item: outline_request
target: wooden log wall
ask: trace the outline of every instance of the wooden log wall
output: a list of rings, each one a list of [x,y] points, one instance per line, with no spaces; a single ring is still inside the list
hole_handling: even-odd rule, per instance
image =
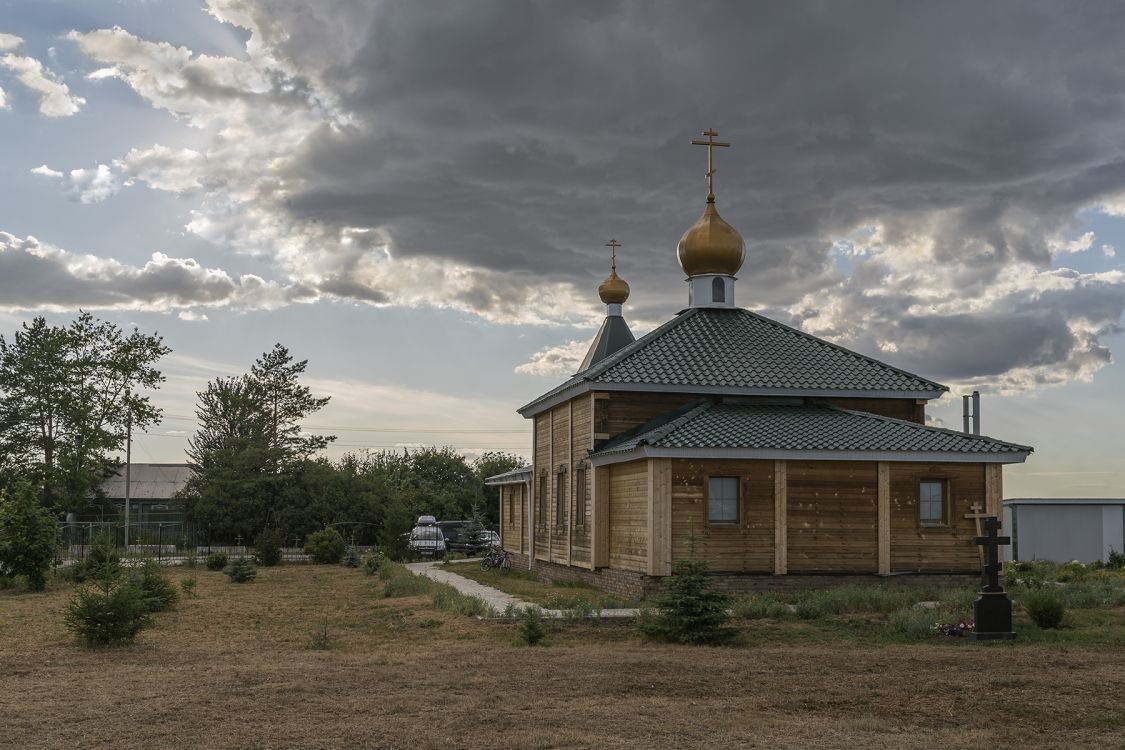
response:
[[[649,525],[649,478],[647,460],[641,460],[608,466],[609,479],[608,538],[608,559],[610,567],[639,572],[647,572],[649,563],[648,545]]]
[[[696,400],[700,397],[684,394],[664,394],[610,392],[595,394],[593,422],[595,438],[602,441],[613,435],[619,434],[642,424],[673,409]]]
[[[829,404],[846,409],[871,413],[921,424],[925,424],[925,401],[916,399],[882,399],[860,398],[835,398],[824,400]]]
[[[552,412],[545,412],[535,417],[535,445],[533,465],[533,493],[532,502],[534,506],[535,539],[534,552],[536,559],[549,560],[550,539],[549,530],[551,507],[550,497],[552,492],[553,474],[551,469],[552,431],[551,426]],[[544,487],[547,497],[545,507],[541,500]]]
[[[849,572],[876,573],[878,566],[877,464],[872,462],[811,461],[787,461],[787,566],[789,572]]]
[[[976,532],[975,521],[963,517],[975,502],[985,507],[985,474],[994,466],[999,469],[999,465],[963,464],[890,463],[890,567],[893,572],[919,571],[978,570],[980,565],[977,549],[971,542]],[[924,479],[948,480],[949,486],[949,525],[944,527],[922,526],[919,520],[919,482]]]
[[[774,520],[775,461],[735,461],[674,459],[672,465],[672,560],[692,557],[691,538],[695,538],[695,557],[707,561],[711,570],[718,572],[772,572],[774,564]],[[735,526],[712,526],[708,524],[707,479],[711,476],[740,476],[740,523]]]
[[[524,482],[518,484],[500,485],[501,544],[504,549],[514,553],[526,553],[527,545],[526,509],[527,495],[527,486]]]
[[[535,434],[533,502],[538,516],[540,507],[540,487],[545,485],[547,501],[545,511],[535,522],[535,558],[563,564],[592,568],[593,529],[589,499],[593,490],[593,479],[586,455],[593,444],[593,397],[585,394],[535,417]],[[580,472],[585,485],[587,506],[583,514],[577,504],[578,494],[577,483]]]

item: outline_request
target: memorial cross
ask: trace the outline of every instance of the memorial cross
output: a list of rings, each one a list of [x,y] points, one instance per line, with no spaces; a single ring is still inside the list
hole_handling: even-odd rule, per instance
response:
[[[985,592],[997,592],[1003,590],[999,583],[999,575],[1001,568],[999,557],[999,546],[1011,544],[1011,537],[998,535],[1001,525],[996,516],[986,516],[983,520],[985,534],[974,538],[974,543],[984,547],[987,559],[987,563],[982,567],[982,575]]]

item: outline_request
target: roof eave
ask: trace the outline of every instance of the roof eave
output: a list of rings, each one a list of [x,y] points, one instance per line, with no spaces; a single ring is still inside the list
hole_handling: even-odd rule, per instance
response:
[[[641,444],[629,450],[594,453],[588,458],[593,466],[600,466],[648,458],[720,459],[727,460],[833,460],[907,462],[935,462],[1012,464],[1024,462],[1031,451],[977,452],[947,451],[872,451],[850,450],[800,450],[733,448],[666,448]]]

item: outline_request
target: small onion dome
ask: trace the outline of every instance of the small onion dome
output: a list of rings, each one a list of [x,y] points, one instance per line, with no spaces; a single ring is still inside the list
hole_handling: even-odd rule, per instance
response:
[[[744,242],[740,234],[719,216],[713,200],[709,200],[701,218],[685,232],[678,245],[677,252],[680,265],[688,277],[704,274],[721,274],[731,276],[735,275],[743,264]]]
[[[604,304],[622,304],[628,299],[630,291],[629,285],[622,279],[618,277],[615,270],[611,270],[611,274],[602,283],[598,289],[599,295]]]

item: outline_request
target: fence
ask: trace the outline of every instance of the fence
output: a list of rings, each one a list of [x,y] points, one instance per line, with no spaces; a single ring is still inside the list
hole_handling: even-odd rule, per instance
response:
[[[58,557],[63,563],[85,559],[94,541],[101,537],[107,537],[130,558],[172,563],[184,562],[191,554],[201,559],[213,553],[223,553],[229,557],[253,554],[253,547],[237,539],[235,545],[212,543],[205,533],[184,522],[156,522],[130,523],[128,529],[128,546],[126,547],[126,528],[123,522],[99,522],[61,523]],[[295,534],[286,538],[286,543],[292,546],[282,546],[282,560],[292,562],[304,562],[308,560],[303,550],[303,539]],[[351,545],[362,555],[375,547],[366,545]]]

